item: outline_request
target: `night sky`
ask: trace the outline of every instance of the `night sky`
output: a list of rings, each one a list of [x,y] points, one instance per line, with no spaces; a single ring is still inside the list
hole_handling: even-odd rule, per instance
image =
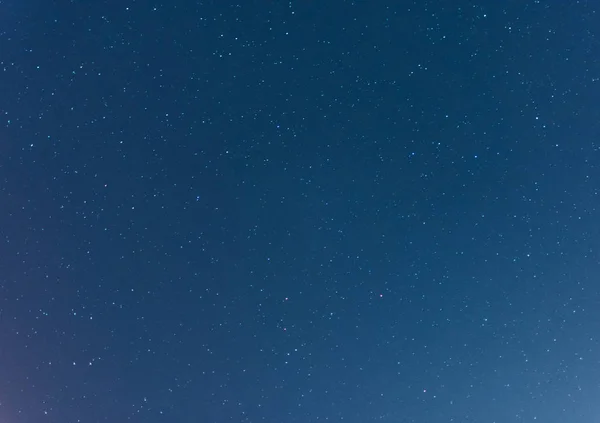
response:
[[[496,423],[515,422],[598,423],[600,417],[600,3],[595,1],[510,0],[458,1],[228,1],[2,0],[0,10],[0,423],[191,422]]]

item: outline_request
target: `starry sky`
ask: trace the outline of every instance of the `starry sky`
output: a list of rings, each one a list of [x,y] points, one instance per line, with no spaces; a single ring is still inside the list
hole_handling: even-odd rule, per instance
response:
[[[499,423],[510,422],[600,422],[600,3],[593,1],[343,1],[89,1],[2,0],[0,8],[0,423],[191,422]]]

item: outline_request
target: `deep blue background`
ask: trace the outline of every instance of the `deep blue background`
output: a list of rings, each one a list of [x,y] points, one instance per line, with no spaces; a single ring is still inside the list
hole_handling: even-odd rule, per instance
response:
[[[600,417],[600,284],[600,70],[600,6],[594,2],[508,1],[399,2],[375,1],[278,2],[14,1],[0,1],[0,422],[372,422],[596,422]]]

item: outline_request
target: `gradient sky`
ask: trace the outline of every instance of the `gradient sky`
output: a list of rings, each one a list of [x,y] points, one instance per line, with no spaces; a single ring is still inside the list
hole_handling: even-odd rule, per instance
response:
[[[244,1],[72,1],[0,0],[0,423],[189,422],[344,423],[597,423],[600,419],[600,3],[593,1]]]

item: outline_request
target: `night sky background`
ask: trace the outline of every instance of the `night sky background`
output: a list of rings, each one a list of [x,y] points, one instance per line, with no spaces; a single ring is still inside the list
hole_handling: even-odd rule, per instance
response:
[[[512,422],[600,423],[600,3],[595,1],[251,1],[235,4],[224,1],[2,0],[0,10],[0,423],[191,422],[497,423]]]

